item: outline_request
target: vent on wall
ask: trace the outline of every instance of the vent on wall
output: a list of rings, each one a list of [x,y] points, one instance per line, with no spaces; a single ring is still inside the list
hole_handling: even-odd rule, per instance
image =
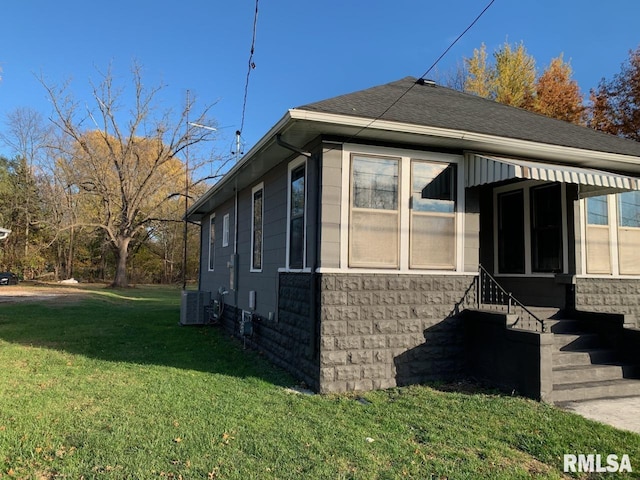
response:
[[[182,291],[180,318],[180,325],[202,325],[206,323],[207,317],[205,314],[205,308],[210,304],[211,293],[206,291]]]

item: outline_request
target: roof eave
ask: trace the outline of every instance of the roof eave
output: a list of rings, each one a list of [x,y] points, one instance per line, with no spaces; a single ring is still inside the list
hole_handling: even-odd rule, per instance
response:
[[[188,210],[186,215],[187,219],[194,220],[200,220],[206,213],[201,210],[213,196],[231,183],[241,170],[244,169],[257,154],[262,151],[275,141],[276,136],[284,131],[292,119],[290,114],[291,110],[288,110],[283,116],[246,154],[241,157],[238,161],[223,177],[198,199]]]
[[[356,137],[417,144],[427,147],[435,145],[462,150],[507,155],[633,174],[640,176],[640,157],[615,153],[583,149],[468,131],[348,115],[322,112],[296,108],[287,111],[279,121],[213,186],[190,207],[186,215],[189,220],[200,220],[212,210],[212,200],[216,195],[225,197],[229,194],[228,190],[236,187],[231,183],[236,181],[239,174],[259,155],[273,148],[278,135],[290,131],[297,124],[315,125],[314,131],[335,134],[343,133],[349,142],[354,141]]]
[[[483,150],[512,155],[535,158],[565,163],[570,163],[587,167],[628,171],[636,174],[640,173],[640,157],[622,154],[591,150],[486,134],[445,128],[339,114],[335,114],[299,109],[293,109],[289,111],[292,119],[354,127],[370,130],[384,131],[451,140],[452,146],[466,150]]]

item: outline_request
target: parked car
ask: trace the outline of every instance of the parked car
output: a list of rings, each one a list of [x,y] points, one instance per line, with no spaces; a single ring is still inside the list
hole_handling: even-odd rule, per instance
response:
[[[18,283],[18,279],[17,275],[11,272],[4,272],[0,273],[0,285],[17,285]]]

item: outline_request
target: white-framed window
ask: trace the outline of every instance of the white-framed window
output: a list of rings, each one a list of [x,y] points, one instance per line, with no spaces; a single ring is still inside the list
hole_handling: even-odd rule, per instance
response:
[[[230,220],[230,216],[228,213],[223,216],[223,225],[222,242],[222,246],[224,247],[228,247],[229,245],[229,236]]]
[[[263,216],[264,210],[264,185],[261,183],[252,188],[252,195],[251,199],[252,209],[251,238],[251,264],[250,269],[253,273],[262,271],[263,263],[263,232],[264,220]]]
[[[420,160],[411,160],[411,167],[410,236],[409,266],[413,269],[431,269],[456,270],[456,200],[455,169],[453,165]]]
[[[636,191],[621,193],[617,195],[618,231],[617,230],[619,265],[619,271],[621,275],[640,275],[640,256],[637,251],[640,246],[640,192]]]
[[[464,178],[458,164],[464,159],[461,155],[352,144],[346,144],[343,149],[342,164],[342,198],[340,240],[340,270],[356,269],[382,272],[392,270],[409,273],[431,272],[464,272]]]
[[[349,229],[349,267],[399,268],[399,197],[400,161],[396,158],[388,158],[359,155],[353,155],[351,163],[351,185]]]
[[[611,233],[609,208],[609,196],[598,196],[585,199],[586,213],[585,241],[586,259],[586,272],[590,274],[612,274],[611,241],[610,237]]]
[[[208,271],[214,271],[215,267],[215,213],[210,216],[209,221],[209,244],[208,267]]]
[[[510,275],[533,274],[543,276],[568,272],[568,235],[566,225],[567,220],[566,185],[558,182],[543,183],[535,181],[525,181],[494,189],[494,270],[497,274]]]
[[[582,271],[588,275],[627,276],[640,276],[640,256],[638,250],[640,243],[640,192],[632,191],[617,194],[612,194],[586,198],[581,201],[583,233],[582,237],[583,255]]]
[[[288,169],[288,199],[287,232],[287,245],[286,249],[287,261],[287,268],[292,269],[304,269],[306,266],[306,226],[307,166],[305,158],[301,158],[290,163]]]

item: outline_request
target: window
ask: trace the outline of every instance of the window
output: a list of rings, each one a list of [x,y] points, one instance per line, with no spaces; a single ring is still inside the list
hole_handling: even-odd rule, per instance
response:
[[[210,218],[209,225],[209,256],[208,271],[214,271],[215,265],[215,214],[212,214]]]
[[[223,225],[222,246],[224,247],[228,247],[229,243],[229,222],[230,218],[229,214],[225,214],[223,218]]]
[[[289,249],[288,268],[299,269],[305,268],[305,211],[306,191],[305,182],[306,164],[304,163],[290,167],[289,173],[290,177],[289,186]]]
[[[349,238],[349,266],[359,267],[399,268],[399,204],[398,200],[400,167],[398,159],[357,156],[353,156],[351,164]]]
[[[596,274],[610,274],[612,270],[610,244],[610,232],[608,206],[608,196],[599,196],[586,198],[586,217],[587,217],[585,249],[586,249],[586,269],[587,273]]]
[[[617,196],[618,202],[619,228],[618,229],[618,246],[619,266],[620,274],[640,274],[640,256],[637,251],[640,244],[640,192],[636,191],[622,193]]]
[[[455,269],[456,263],[455,195],[455,170],[452,165],[414,160],[411,164],[411,182],[412,186],[410,208],[410,252],[409,256],[410,268],[424,268]]]
[[[262,271],[263,238],[263,214],[264,210],[263,199],[263,184],[260,184],[252,189],[252,248],[251,271]]]

